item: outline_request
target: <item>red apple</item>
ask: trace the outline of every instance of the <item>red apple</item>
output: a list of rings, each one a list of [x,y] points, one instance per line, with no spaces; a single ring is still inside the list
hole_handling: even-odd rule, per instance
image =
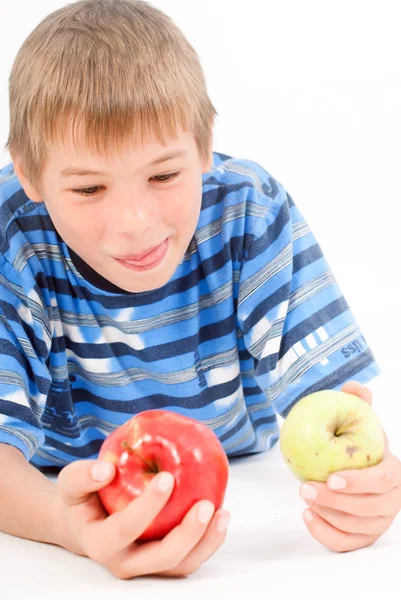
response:
[[[139,539],[145,541],[160,539],[181,522],[187,512],[197,501],[205,499],[210,500],[218,510],[222,505],[228,480],[228,459],[218,438],[211,428],[191,418],[166,410],[150,410],[137,414],[117,429],[104,440],[99,452],[99,459],[111,461],[116,465],[116,476],[110,484],[98,491],[102,503],[109,514],[122,510],[128,503],[141,494],[148,483],[158,472],[169,471],[175,478],[174,488],[167,503]]]

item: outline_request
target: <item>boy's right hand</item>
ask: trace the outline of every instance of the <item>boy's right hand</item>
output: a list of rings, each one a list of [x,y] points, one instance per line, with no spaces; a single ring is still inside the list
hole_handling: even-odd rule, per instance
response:
[[[58,490],[55,507],[61,540],[60,545],[77,554],[86,556],[103,565],[115,576],[124,580],[150,574],[179,577],[188,575],[194,572],[217,551],[224,541],[229,515],[225,510],[216,510],[209,500],[201,500],[190,509],[180,524],[161,540],[144,543],[135,543],[165,505],[173,489],[174,481],[171,473],[159,473],[146,487],[141,496],[135,499],[121,511],[108,516],[96,492],[111,482],[115,474],[115,466],[111,463],[94,460],[84,460],[71,463],[60,471],[57,484]]]

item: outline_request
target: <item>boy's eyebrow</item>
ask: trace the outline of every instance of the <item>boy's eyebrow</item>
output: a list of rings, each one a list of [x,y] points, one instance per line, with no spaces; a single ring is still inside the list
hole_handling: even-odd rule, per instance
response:
[[[61,177],[80,176],[92,175],[105,176],[110,176],[110,174],[106,172],[91,170],[73,166],[69,166],[61,171],[60,175]],[[186,156],[188,152],[181,150],[173,150],[160,156],[147,165],[150,167],[158,165],[174,158]]]

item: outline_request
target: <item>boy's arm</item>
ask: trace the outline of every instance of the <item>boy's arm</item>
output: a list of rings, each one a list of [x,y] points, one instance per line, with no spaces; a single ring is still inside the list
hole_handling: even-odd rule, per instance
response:
[[[337,282],[319,243],[302,214],[284,188],[278,186],[276,195],[273,200],[263,194],[253,194],[252,201],[259,209],[252,208],[256,223],[248,223],[248,230],[256,233],[250,244],[241,268],[238,292],[238,319],[245,347],[254,359],[253,371],[260,388],[265,392],[274,411],[284,418],[303,396],[325,389],[340,389],[348,381],[355,380],[365,385],[380,373],[380,368]],[[262,227],[259,215],[263,215],[262,208],[266,212]],[[269,178],[265,175],[264,185],[268,188]],[[259,416],[255,410],[252,417],[257,421]]]
[[[0,442],[0,531],[16,536],[42,542],[59,545],[63,545],[63,536],[60,530],[60,523],[56,516],[55,502],[57,487],[27,461],[21,452],[17,448]]]

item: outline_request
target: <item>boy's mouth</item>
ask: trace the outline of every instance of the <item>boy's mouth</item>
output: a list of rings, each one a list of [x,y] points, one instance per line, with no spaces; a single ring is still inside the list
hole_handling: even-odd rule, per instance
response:
[[[153,268],[163,260],[168,248],[168,238],[157,246],[153,248],[135,256],[115,258],[119,263],[127,268],[130,268],[136,270],[141,270]]]

